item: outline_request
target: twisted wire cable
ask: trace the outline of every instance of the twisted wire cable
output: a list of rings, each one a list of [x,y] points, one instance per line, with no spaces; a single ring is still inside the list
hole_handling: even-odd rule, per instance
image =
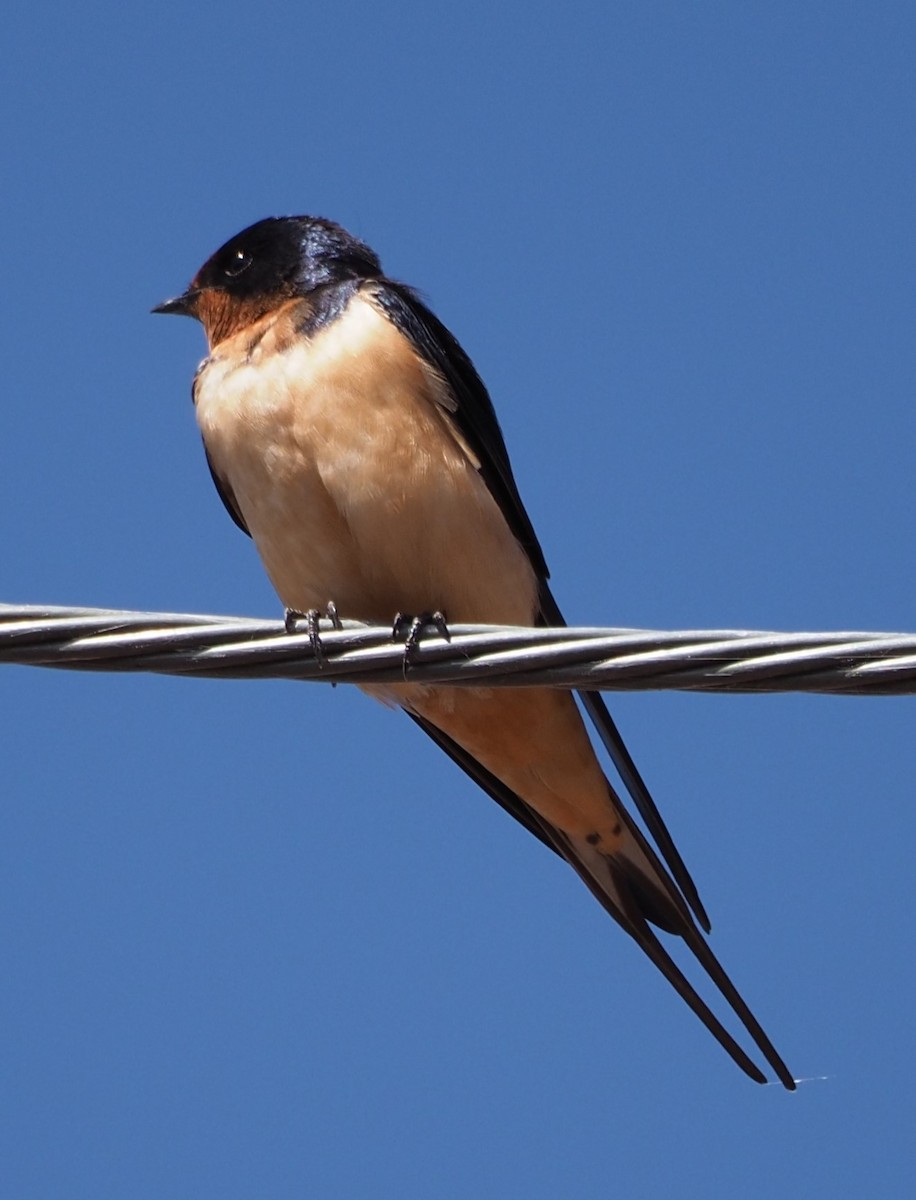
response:
[[[99,671],[141,671],[212,678],[278,678],[342,683],[445,683],[457,685],[516,686],[540,685],[620,691],[668,689],[715,692],[790,692],[890,695],[916,693],[916,634],[710,630],[659,631],[624,628],[536,628],[455,625],[447,641],[431,626],[409,657],[390,627],[345,622],[339,630],[321,622],[321,657],[317,658],[306,632],[286,633],[283,621],[233,617],[48,606],[0,605],[0,663]]]

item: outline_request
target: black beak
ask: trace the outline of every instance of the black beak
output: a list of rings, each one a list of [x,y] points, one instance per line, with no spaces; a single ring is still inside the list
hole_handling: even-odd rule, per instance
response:
[[[189,290],[180,296],[167,300],[151,309],[151,313],[183,315],[191,317],[197,317],[196,309],[199,293],[195,290]]]

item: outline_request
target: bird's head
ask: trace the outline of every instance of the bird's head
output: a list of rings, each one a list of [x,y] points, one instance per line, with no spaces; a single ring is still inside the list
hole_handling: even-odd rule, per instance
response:
[[[348,280],[381,277],[381,266],[375,252],[334,222],[312,216],[265,218],[234,236],[207,260],[184,293],[155,307],[152,312],[191,316],[202,322],[212,347],[290,299],[306,296],[319,287]]]

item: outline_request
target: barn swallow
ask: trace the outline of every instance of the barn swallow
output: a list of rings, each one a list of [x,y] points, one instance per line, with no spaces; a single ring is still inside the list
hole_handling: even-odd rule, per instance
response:
[[[232,238],[207,260],[185,292],[152,311],[193,316],[203,324],[210,351],[195,375],[193,397],[211,474],[230,516],[252,539],[287,613],[339,612],[342,617],[387,624],[398,614],[444,613],[451,622],[557,627],[566,623],[549,589],[546,561],[518,491],[490,396],[463,348],[412,289],[386,276],[374,251],[332,221],[304,216],[263,219]],[[653,848],[605,776],[571,692],[547,688],[454,688],[406,683],[366,687],[366,692],[398,705],[490,796],[573,868],[614,920],[631,936],[742,1070],[762,1084],[767,1078],[711,1010],[670,956],[653,928],[682,938],[787,1090],[796,1082],[702,936],[711,928],[695,887],[599,693],[585,692],[580,697],[658,849]]]

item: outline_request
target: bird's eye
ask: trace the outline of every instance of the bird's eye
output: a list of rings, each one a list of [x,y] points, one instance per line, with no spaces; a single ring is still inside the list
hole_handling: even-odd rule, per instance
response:
[[[247,251],[239,249],[234,252],[224,270],[224,274],[230,278],[234,278],[238,276],[248,268],[252,261],[252,256]]]

